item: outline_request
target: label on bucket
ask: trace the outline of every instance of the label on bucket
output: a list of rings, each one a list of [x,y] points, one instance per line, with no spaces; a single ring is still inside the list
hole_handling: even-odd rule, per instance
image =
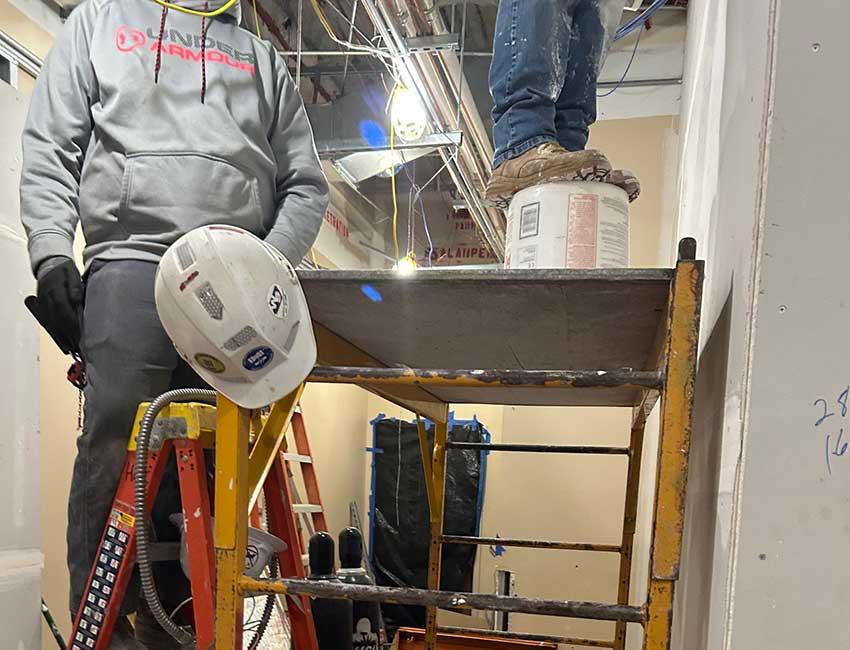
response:
[[[566,257],[563,264],[569,268],[594,268],[597,264],[597,235],[599,215],[599,197],[593,194],[572,194],[569,199],[568,216],[568,231]]]
[[[603,212],[617,217],[602,220],[599,225],[597,266],[604,268],[621,268],[628,265],[628,219],[629,215],[627,203],[604,196],[601,200],[604,209]]]
[[[522,269],[541,268],[623,268],[628,266],[628,252],[629,218],[627,198],[624,192],[617,187],[595,182],[577,182],[547,184],[524,189],[515,196],[508,213],[505,262],[506,268]]]

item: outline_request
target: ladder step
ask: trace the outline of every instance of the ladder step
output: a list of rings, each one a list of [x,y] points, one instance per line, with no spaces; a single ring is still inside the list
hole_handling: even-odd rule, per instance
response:
[[[611,545],[563,542],[555,541],[504,538],[498,537],[480,537],[443,535],[440,539],[442,544],[482,545],[533,548],[599,552],[620,553],[622,548],[618,545]]]
[[[461,449],[487,451],[526,452],[549,453],[580,454],[621,455],[628,455],[631,450],[627,447],[579,446],[573,445],[516,444],[508,443],[490,443],[456,442],[448,441],[446,445],[447,449]]]
[[[321,505],[309,504],[293,504],[293,511],[295,514],[312,513],[320,513],[324,511]]]
[[[287,461],[299,463],[304,464],[313,464],[313,459],[309,456],[301,454],[286,452],[288,453],[284,453],[284,459]]]

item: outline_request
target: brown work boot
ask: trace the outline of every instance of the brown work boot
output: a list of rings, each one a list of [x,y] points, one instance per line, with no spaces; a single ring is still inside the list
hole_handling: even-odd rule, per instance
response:
[[[506,160],[494,171],[486,189],[485,197],[487,201],[501,208],[506,208],[516,193],[531,186],[548,182],[591,181],[605,181],[612,168],[611,164],[604,154],[596,150],[586,150],[570,152],[554,142],[547,142],[526,152],[517,158]]]
[[[634,202],[639,196],[641,192],[641,185],[634,173],[628,170],[619,170],[612,170],[607,178],[606,182],[617,186],[624,190],[627,193],[629,202]]]

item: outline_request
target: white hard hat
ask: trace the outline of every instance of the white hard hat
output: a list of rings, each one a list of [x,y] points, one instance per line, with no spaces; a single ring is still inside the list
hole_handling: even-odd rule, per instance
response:
[[[162,325],[180,354],[206,382],[240,406],[258,409],[284,397],[304,381],[315,365],[317,352],[308,306],[293,267],[276,249],[244,230],[227,225],[210,225],[190,231],[169,247],[159,264],[155,285],[155,302]]]

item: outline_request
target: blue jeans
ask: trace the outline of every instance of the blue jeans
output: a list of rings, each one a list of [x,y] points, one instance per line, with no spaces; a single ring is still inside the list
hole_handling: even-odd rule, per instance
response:
[[[606,51],[616,29],[624,6],[624,0],[500,0],[494,39],[494,52],[490,72],[490,88],[494,101],[494,168],[544,142],[556,142],[569,151],[584,150],[590,127],[596,120],[596,94],[597,80]]]

